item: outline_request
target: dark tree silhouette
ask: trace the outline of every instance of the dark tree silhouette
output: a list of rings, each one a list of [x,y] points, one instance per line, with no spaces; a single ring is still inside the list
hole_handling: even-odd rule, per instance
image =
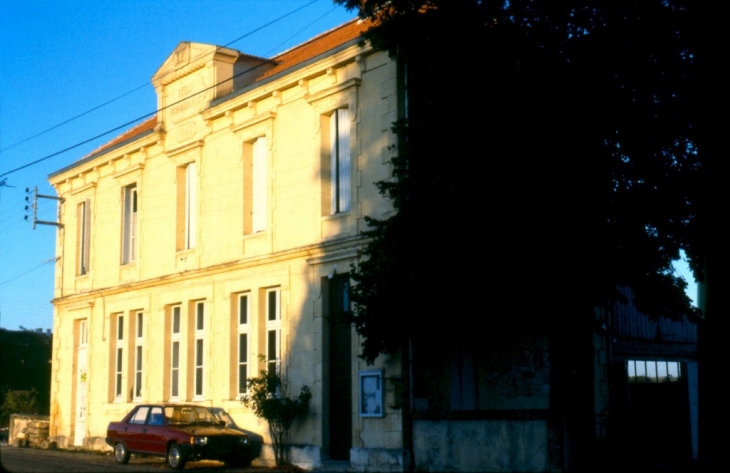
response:
[[[50,406],[51,365],[52,337],[48,334],[28,330],[14,331],[0,329],[0,364],[4,367],[0,376],[0,406],[7,402],[6,395],[16,393],[16,400],[12,402],[17,406],[24,404],[24,398],[33,399],[27,404],[37,406],[37,411],[32,413],[48,414]],[[0,409],[0,424],[7,426],[7,421],[10,414],[23,412],[15,412]]]
[[[690,0],[594,0],[557,2],[544,0],[336,0],[373,22],[365,38],[400,61],[408,114],[394,126],[400,145],[392,179],[378,184],[382,193],[389,197],[398,212],[384,220],[368,219],[370,241],[365,252],[366,259],[352,274],[353,323],[363,338],[361,357],[372,363],[379,354],[399,351],[409,339],[431,348],[472,338],[481,344],[510,330],[542,329],[551,335],[551,408],[566,422],[568,435],[585,466],[591,454],[592,414],[594,309],[624,298],[618,288],[632,287],[636,307],[653,317],[697,317],[685,294],[686,282],[674,273],[672,263],[683,248],[698,279],[705,264],[704,218],[706,169],[697,131],[698,110],[697,29],[702,23]]]
[[[394,179],[379,185],[399,211],[387,220],[370,220],[372,241],[367,252],[368,259],[354,274],[355,324],[365,339],[362,356],[371,361],[380,353],[398,349],[403,338],[424,328],[418,322],[424,313],[461,314],[466,319],[478,313],[497,318],[517,312],[542,319],[548,307],[592,309],[620,297],[617,286],[632,286],[640,309],[653,316],[677,316],[696,314],[684,292],[686,285],[672,270],[672,262],[684,248],[697,275],[702,264],[703,244],[700,235],[703,169],[696,134],[696,23],[690,1],[459,1],[337,0],[375,22],[365,36],[404,64],[409,115],[395,129],[402,139],[399,157],[394,160]]]

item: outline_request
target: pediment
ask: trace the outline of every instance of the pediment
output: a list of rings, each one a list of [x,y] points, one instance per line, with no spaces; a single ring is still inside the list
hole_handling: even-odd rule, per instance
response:
[[[208,63],[213,61],[231,64],[235,63],[240,54],[238,51],[231,49],[203,43],[197,43],[182,41],[174,50],[152,77],[152,82],[155,87],[164,86],[169,84],[202,68]]]

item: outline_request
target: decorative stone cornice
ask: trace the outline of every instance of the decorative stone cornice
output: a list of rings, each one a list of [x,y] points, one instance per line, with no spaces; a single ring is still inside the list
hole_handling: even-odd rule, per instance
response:
[[[311,265],[334,261],[354,260],[359,257],[361,248],[370,240],[362,235],[355,236],[278,252],[219,264],[204,268],[186,271],[182,273],[174,273],[147,280],[120,284],[110,287],[97,289],[56,298],[52,302],[54,306],[78,305],[92,297],[104,297],[163,286],[201,278],[209,278],[213,276],[256,267],[260,268],[267,265],[304,258]]]

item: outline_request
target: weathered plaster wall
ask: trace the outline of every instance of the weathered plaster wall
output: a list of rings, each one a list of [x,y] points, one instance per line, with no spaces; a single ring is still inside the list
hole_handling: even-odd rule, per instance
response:
[[[548,464],[547,425],[545,421],[534,420],[528,421],[503,420],[455,421],[433,421],[419,420],[414,422],[414,453],[416,470],[433,472],[444,471],[517,472],[535,472],[546,471]]]

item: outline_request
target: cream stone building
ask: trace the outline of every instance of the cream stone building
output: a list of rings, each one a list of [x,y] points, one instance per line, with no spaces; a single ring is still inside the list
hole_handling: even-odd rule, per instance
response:
[[[392,210],[373,183],[390,177],[389,161],[396,145],[390,126],[399,116],[398,70],[393,60],[360,41],[364,25],[354,20],[270,59],[253,57],[228,48],[181,42],[151,79],[158,97],[157,114],[85,157],[52,174],[49,179],[61,199],[54,301],[54,333],[50,435],[61,445],[103,449],[107,423],[121,419],[136,403],[173,401],[198,403],[227,410],[240,427],[259,434],[270,444],[267,426],[239,402],[247,378],[266,368],[281,370],[293,395],[305,384],[313,391],[310,414],[291,430],[291,460],[304,467],[317,467],[326,459],[347,460],[360,469],[376,461],[380,468],[403,469],[405,453],[402,415],[397,383],[401,373],[400,360],[393,356],[368,367],[358,359],[360,340],[355,332],[334,322],[347,307],[348,272],[358,264],[363,244],[364,216],[385,217]],[[259,462],[272,458],[265,447]]]

